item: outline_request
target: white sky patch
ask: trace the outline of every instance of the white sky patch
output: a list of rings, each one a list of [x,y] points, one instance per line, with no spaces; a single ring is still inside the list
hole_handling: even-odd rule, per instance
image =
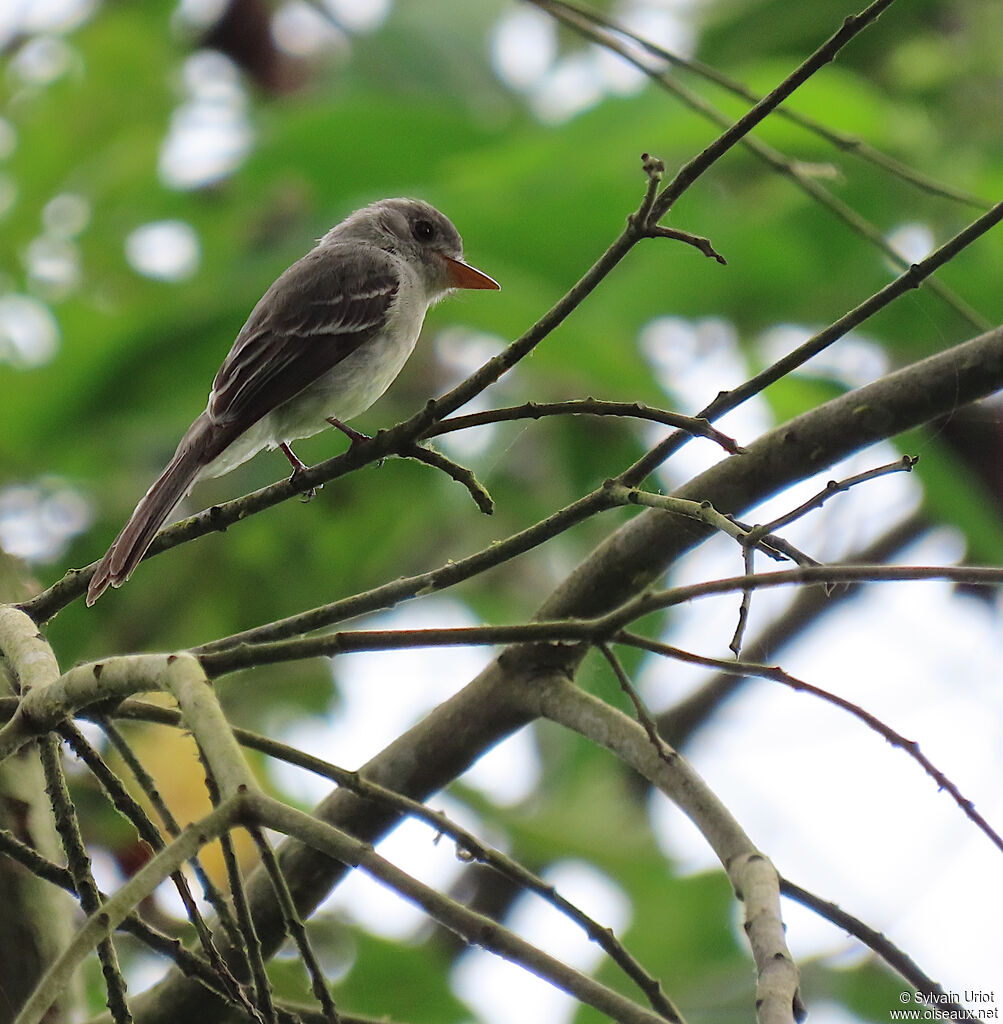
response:
[[[502,81],[511,88],[519,90],[529,89],[539,82],[552,66],[557,54],[557,40],[556,21],[535,8],[519,6],[508,9],[499,17],[492,30],[490,41],[491,60],[496,73]]]
[[[991,988],[1003,958],[1003,938],[996,924],[1003,914],[1003,895],[987,884],[1000,853],[915,761],[844,711],[776,684],[759,681],[747,686],[692,743],[686,755],[778,869],[799,884],[851,911],[903,947],[947,989]],[[998,668],[1003,652],[998,609],[956,595],[948,583],[873,584],[825,616],[812,631],[773,659],[791,674],[854,701],[911,740],[972,799],[979,811],[998,827],[1003,819],[1003,798],[996,783],[1003,768],[1003,697],[998,688]],[[720,869],[702,838],[663,797],[653,796],[649,807],[661,847],[686,870]],[[843,956],[857,944],[819,918],[784,901],[788,938],[795,958],[825,954]],[[959,536],[940,529],[902,555],[902,564],[951,564],[963,554]],[[704,624],[693,618],[688,633],[673,629],[672,641],[698,651],[712,642],[697,635]]]
[[[686,3],[628,3],[616,13],[616,20],[635,34],[664,49],[684,57],[692,56],[696,49],[697,36],[694,14],[695,10],[704,0]]]
[[[833,379],[853,388],[868,384],[887,373],[890,367],[887,353],[879,343],[857,332],[850,332],[793,372],[799,376]],[[769,365],[792,352],[816,333],[816,329],[798,324],[785,323],[776,325],[764,331],[757,342],[757,350],[763,362]]]
[[[471,950],[461,958],[452,974],[453,990],[474,1009],[484,1024],[512,1024],[514,1007],[518,1007],[519,1024],[560,1024],[570,1021],[579,1008],[577,1001],[531,973],[483,950]],[[537,896],[526,894],[519,898],[505,922],[512,930],[559,959],[584,972],[593,972],[604,955],[598,945],[590,941],[582,929]],[[629,900],[615,882],[591,865],[577,860],[557,862],[544,872],[544,877],[564,897],[585,911],[602,925],[620,934],[628,926],[631,914]]]
[[[181,220],[165,220],[140,226],[131,232],[125,240],[126,255],[129,262],[137,272],[151,278],[164,281],[179,281],[191,277],[198,268],[200,260],[200,246],[197,234],[192,226]]]
[[[691,320],[677,316],[660,316],[650,321],[641,329],[638,340],[641,353],[657,374],[659,382],[669,395],[676,396],[681,412],[694,413],[703,406],[722,388],[732,387],[747,375],[748,367],[739,349],[737,333],[733,325],[719,317]],[[709,364],[716,373],[724,372],[727,378],[708,396],[692,389],[689,378],[706,376],[704,369]]]
[[[421,649],[347,654],[336,657],[334,667],[341,699],[328,720],[301,721],[284,733],[283,740],[350,770],[357,769],[441,702],[458,692],[490,662],[494,652],[488,647],[434,647]],[[529,732],[523,729],[480,758],[463,777],[464,783],[483,791],[491,800],[504,804],[514,803],[531,793],[539,777],[538,757]],[[445,598],[411,603],[356,624],[354,628],[381,630],[478,625],[466,606]],[[296,793],[300,799],[318,800],[330,790],[331,783],[277,763],[272,767],[278,784]]]
[[[527,94],[533,114],[544,123],[562,123],[600,102],[607,95],[630,95],[644,88],[647,78],[643,71],[612,51],[597,44],[579,43],[560,55],[556,23],[540,11],[520,7],[505,10],[495,24],[490,40],[492,62],[498,78],[510,88]],[[658,45],[683,56],[691,55],[696,47],[697,35],[692,3],[637,3],[624,4],[610,13],[613,21]],[[626,39],[619,39],[647,64],[660,64],[659,58]]]
[[[161,149],[159,164],[160,177],[170,187],[180,189],[199,188],[225,177],[242,164],[253,144],[254,134],[248,112],[248,100],[238,70],[231,60],[217,51],[202,50],[192,54],[185,62],[182,76],[187,99],[173,112],[169,130]]]
[[[73,240],[87,225],[90,219],[90,204],[82,197],[72,193],[60,193],[47,202],[42,211],[43,232],[28,244],[22,256],[27,272],[31,291],[49,301],[58,301],[65,298],[80,286],[83,275],[80,253]]]
[[[97,0],[3,0],[0,4],[0,49],[5,49],[21,37],[26,37],[70,32],[88,19],[97,7]],[[28,60],[36,59],[34,54]]]
[[[91,509],[86,499],[66,482],[53,478],[44,478],[31,484],[11,485],[0,489],[0,547],[31,564],[51,563],[62,555],[71,539],[86,530],[92,519]]]
[[[617,53],[604,47],[594,46],[595,68],[606,93],[625,96],[639,92],[647,82],[647,75],[633,64]]]
[[[70,239],[81,233],[90,221],[91,211],[89,202],[83,197],[74,193],[60,193],[53,197],[43,208],[42,219],[47,233],[57,238]]]
[[[330,12],[332,17],[339,26],[349,32],[360,34],[372,32],[379,28],[389,15],[392,8],[392,0],[323,0],[323,6]]]
[[[59,346],[60,334],[58,323],[48,306],[33,297],[19,294],[0,295],[0,362],[6,362],[19,369],[26,369],[43,365],[53,358]]]
[[[633,3],[613,12],[615,22],[650,43],[683,57],[691,56],[695,49],[697,38],[694,22],[685,12],[651,4]],[[611,50],[596,46],[597,66],[607,91],[619,95],[628,95],[639,91],[647,81],[647,75],[633,64]],[[647,67],[668,68],[659,57],[629,39],[618,37]]]
[[[538,80],[530,95],[530,103],[535,116],[541,121],[548,124],[559,124],[592,107],[602,99],[604,90],[602,78],[598,68],[597,53],[593,50],[572,53],[556,61],[548,73]]]
[[[694,320],[673,316],[654,318],[639,333],[640,351],[668,396],[670,409],[693,415],[710,402],[721,390],[736,387],[749,377],[750,369],[740,347],[736,330],[730,322],[720,318]],[[671,488],[719,461],[725,454],[717,445],[702,439],[696,439],[686,444],[655,472],[664,485]],[[744,445],[772,426],[773,418],[767,403],[758,395],[716,421],[714,425]],[[645,424],[646,443],[652,444],[670,432],[668,428]]]
[[[333,51],[346,51],[348,44],[346,36],[332,20],[320,13],[316,7],[302,0],[291,0],[278,8],[272,18],[272,33],[277,45],[286,52],[296,57],[311,57]]]
[[[887,235],[886,240],[888,244],[906,263],[911,264],[919,262],[931,253],[935,247],[935,239],[932,231],[928,225],[916,222],[912,222],[898,226]]]
[[[26,85],[37,87],[49,85],[67,73],[75,63],[79,63],[79,57],[75,50],[61,37],[53,35],[39,35],[30,37],[16,52],[10,63],[10,69],[13,75]]]
[[[78,248],[72,241],[46,234],[35,238],[28,246],[24,258],[32,290],[51,301],[56,301],[66,297],[78,288],[83,277]]]
[[[97,6],[96,0],[19,0],[9,0],[0,6],[0,34],[5,29],[11,29],[24,34],[47,32],[67,32],[77,27],[89,18]]]
[[[452,326],[440,331],[434,339],[435,357],[444,377],[441,387],[444,392],[457,385],[505,347],[505,341],[497,336],[460,326]],[[488,450],[497,436],[498,428],[494,423],[442,435],[434,439],[435,446],[456,459],[471,459]],[[457,415],[478,412],[488,408],[490,403],[487,394],[483,392],[458,410]],[[504,394],[506,383],[516,371],[511,371],[490,392],[495,399]]]
[[[423,910],[363,872],[356,870],[338,887],[324,904],[324,909],[338,912],[372,933],[393,940],[402,941],[414,938],[427,926],[429,919]],[[467,864],[456,856],[456,846],[452,839],[443,836],[436,841],[436,833],[432,827],[414,819],[407,819],[376,847],[379,854],[417,879],[441,891],[446,890],[456,882]],[[465,805],[441,796],[429,801],[430,805],[446,814],[452,821],[479,837],[483,837],[483,826]]]

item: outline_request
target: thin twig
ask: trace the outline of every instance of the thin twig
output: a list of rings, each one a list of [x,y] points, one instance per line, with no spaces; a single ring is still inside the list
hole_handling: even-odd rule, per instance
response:
[[[673,587],[667,590],[642,594],[604,617],[605,622],[622,620],[624,624],[648,612],[688,602],[698,598],[739,591],[745,588],[760,589],[791,585],[837,585],[845,583],[923,581],[946,581],[977,586],[998,586],[1003,584],[1003,568],[983,566],[946,566],[827,564],[757,573],[751,576],[730,577]]]
[[[741,454],[744,450],[732,438],[716,429],[705,420],[655,408],[639,403],[605,401],[590,398],[550,403],[527,402],[521,405],[450,417],[436,423],[426,432],[425,437],[437,436],[472,427],[506,421],[566,415],[574,416],[585,415],[594,416],[631,417],[664,424],[713,441],[730,454]]]
[[[738,675],[753,676],[778,682],[797,692],[808,693],[849,713],[882,737],[891,745],[901,749],[918,763],[936,783],[939,789],[946,791],[978,829],[1003,853],[1003,838],[975,808],[973,802],[962,794],[954,782],[931,762],[920,749],[918,742],[907,739],[880,719],[852,701],[793,676],[779,667],[700,656],[673,646],[634,634],[625,632],[615,637],[616,641],[674,659]]]
[[[737,659],[740,654],[744,635],[747,627],[751,603],[752,592],[750,588],[743,588],[736,627],[728,647],[734,654]],[[755,547],[748,543],[743,545],[742,552],[744,568],[746,576],[752,576],[754,572],[754,561]]]
[[[727,265],[727,261],[714,247],[709,239],[683,230],[652,224],[645,228],[645,237],[652,238],[665,238],[682,242],[696,248],[704,255],[713,259],[721,265]]]
[[[777,561],[789,560],[800,566],[819,566],[824,564],[800,549],[784,538],[775,533],[765,533],[756,544],[757,550],[767,554]],[[755,529],[753,525],[729,513],[727,518],[739,528],[749,534]]]
[[[611,668],[623,692],[627,695],[634,707],[637,719],[644,729],[659,758],[669,764],[677,755],[660,736],[655,722],[631,682],[618,657],[606,643],[600,643],[596,646]]]
[[[617,478],[605,480],[603,487],[620,503],[626,505],[638,505],[656,509],[703,523],[735,540],[744,547],[748,547],[747,538],[747,527],[737,522],[734,517],[720,512],[708,501],[699,501],[661,494],[623,485]],[[754,545],[775,560],[782,561],[785,556],[773,542],[774,537],[757,539]]]
[[[968,1008],[951,998],[949,993],[924,973],[909,956],[886,937],[834,903],[823,899],[781,876],[780,885],[782,894],[808,908],[861,941],[918,991],[935,1002],[938,1010],[943,1012],[943,1019],[971,1021],[975,1024],[982,1024],[982,1019],[972,1014]]]
[[[987,200],[949,185],[939,182],[875,148],[861,138],[837,131],[818,121],[785,106],[779,106],[775,114],[824,139],[841,151],[855,156],[874,165],[930,194],[985,210],[991,205]],[[596,10],[561,0],[531,0],[535,5],[552,12],[556,9],[563,9],[619,35],[630,41],[657,58],[675,67],[685,69],[717,85],[752,104],[759,102],[762,97],[737,80],[731,78],[710,65],[691,58],[685,58],[635,33]]]
[[[0,853],[15,860],[37,877],[61,888],[74,895],[78,895],[72,873],[67,869],[46,858],[31,846],[20,839],[7,829],[0,827]]]
[[[68,790],[61,762],[58,742],[53,735],[49,734],[39,738],[38,748],[46,782],[46,792],[52,805],[55,822],[82,909],[88,916],[97,913],[101,907],[101,897],[91,871],[91,864],[80,830],[75,808]],[[116,1024],[132,1024],[133,1018],[129,1009],[126,996],[127,988],[112,938],[106,937],[97,946],[108,998],[107,1005]]]
[[[324,1019],[329,1024],[343,1024],[332,998],[318,960],[313,950],[309,937],[296,909],[294,901],[277,859],[261,828],[253,826],[248,829],[253,839],[271,883],[281,910],[286,929],[293,939],[311,982],[311,988],[321,1007]]]
[[[644,992],[653,1008],[669,1020],[678,1012],[663,991],[659,981],[646,971],[617,939],[611,929],[604,927],[565,898],[551,885],[516,861],[483,842],[444,814],[402,794],[379,785],[356,772],[347,770],[288,745],[246,729],[234,728],[233,735],[241,745],[323,777],[367,800],[378,802],[424,822],[438,834],[447,835],[453,840],[462,856],[485,864],[517,885],[535,893],[576,922]],[[115,716],[176,727],[183,725],[179,710],[127,699],[115,708]],[[349,1024],[350,1019],[342,1014],[342,1024]]]
[[[918,457],[906,455],[899,460],[855,475],[839,481],[830,480],[822,490],[793,510],[764,524],[749,528],[745,527],[748,531],[742,542],[745,575],[751,577],[754,573],[753,552],[766,540],[774,546],[781,542],[790,550],[794,550],[790,544],[775,536],[775,531],[789,525],[822,506],[833,495],[847,491],[856,485],[896,472],[904,471],[910,472],[918,461]],[[743,638],[748,622],[752,592],[749,587],[743,588],[738,622],[729,647],[737,658],[740,654]],[[798,551],[795,560],[800,565],[820,565],[817,561]]]
[[[402,445],[399,453],[404,457],[413,459],[440,470],[467,489],[475,503],[481,512],[488,515],[493,514],[494,504],[490,495],[471,470],[458,464],[441,453],[421,445],[416,442],[408,445]]]
[[[795,509],[764,524],[753,527],[744,541],[748,545],[754,545],[762,538],[796,521],[815,509],[821,508],[826,501],[836,494],[846,492],[856,485],[897,472],[911,472],[919,460],[918,456],[907,455],[895,461],[851,476],[839,481],[831,480],[821,490]]]
[[[106,715],[95,713],[90,717],[97,723],[130,771],[146,797],[160,818],[167,833],[173,838],[177,838],[182,828],[161,795],[156,783],[122,734]],[[197,854],[189,863],[199,882],[206,901],[212,906],[234,949],[240,949],[240,932],[229,906],[219,889],[209,876]],[[210,952],[210,961],[215,959]]]
[[[114,808],[132,825],[140,839],[156,852],[163,849],[166,844],[160,832],[141,806],[127,791],[120,780],[75,725],[65,720],[58,728],[58,732],[90,770],[103,788]],[[185,908],[186,914],[194,928],[209,963],[217,974],[221,984],[229,994],[231,1000],[251,1010],[239,983],[216,948],[211,932],[199,911],[183,873],[179,870],[170,876]]]

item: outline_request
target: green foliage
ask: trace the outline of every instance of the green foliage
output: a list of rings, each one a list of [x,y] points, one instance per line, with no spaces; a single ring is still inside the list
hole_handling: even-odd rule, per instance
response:
[[[54,563],[34,567],[43,584],[99,556],[202,406],[214,372],[251,307],[275,276],[348,211],[381,195],[421,195],[445,210],[460,228],[470,260],[502,282],[503,292],[455,296],[428,316],[423,345],[391,392],[357,424],[372,433],[405,417],[456,382],[454,372],[436,362],[433,339],[456,325],[510,342],[566,291],[614,237],[644,191],[639,154],[655,152],[674,170],[718,133],[655,86],[609,99],[560,125],[543,125],[491,73],[485,36],[501,4],[399,3],[386,24],[297,94],[251,98],[254,151],[229,177],[201,190],[172,191],[157,176],[158,153],[180,97],[179,74],[189,45],[171,32],[169,3],[108,4],[67,40],[77,58],[72,70],[45,87],[24,87],[8,74],[0,88],[19,145],[2,168],[18,190],[0,231],[0,279],[6,291],[28,291],[23,257],[53,196],[72,191],[91,205],[90,221],[78,239],[82,286],[51,304],[62,336],[56,358],[34,369],[0,368],[0,484],[27,483],[42,475],[66,479],[89,499],[95,520]],[[63,664],[116,651],[191,646],[456,559],[537,521],[639,456],[646,446],[634,425],[579,419],[503,424],[485,449],[465,458],[496,499],[493,518],[481,517],[463,490],[425,466],[396,459],[329,484],[310,504],[292,502],[142,564],[126,589],[86,611],[79,601],[59,615],[50,634]],[[497,404],[585,397],[669,404],[638,343],[638,333],[654,316],[725,317],[755,362],[759,334],[776,323],[826,324],[882,286],[892,274],[879,252],[741,148],[722,161],[672,212],[671,225],[710,236],[728,267],[661,238],[639,246],[600,290],[488,396]],[[640,796],[598,752],[552,737],[541,744],[546,784],[531,807],[481,810],[510,837],[516,855],[540,870],[554,858],[585,857],[615,878],[634,908],[626,943],[703,1020],[748,1019],[749,956],[733,932],[733,898],[722,875],[679,878],[651,843]],[[904,4],[797,95],[791,106],[974,194],[997,195],[1001,184],[998,96],[986,26],[997,15],[960,2]],[[848,13],[851,4],[766,1],[712,5],[700,55],[756,89],[770,88]],[[969,220],[972,210],[907,186],[779,118],[759,133],[766,142],[814,168],[819,180],[883,232],[921,220],[942,242]],[[447,956],[431,944],[404,946],[352,931],[353,967],[335,989],[350,1010],[425,1022],[464,1020],[469,1013],[448,990]],[[517,621],[619,520],[611,514],[552,541],[540,562],[517,561],[461,588],[460,596],[485,622]],[[977,559],[998,560],[1003,549],[999,509],[971,469],[922,434],[920,476],[929,513],[962,529]],[[230,682],[228,696],[241,722],[324,713],[333,699],[329,666],[320,663],[255,672],[253,683]],[[905,363],[977,332],[925,291],[898,303],[867,326],[894,363]],[[202,245],[198,274],[179,283],[147,280],[128,266],[123,243],[134,227],[173,217],[192,225]],[[964,254],[939,276],[993,323],[1002,317],[1003,248],[995,235]],[[272,453],[196,490],[189,510],[220,502],[287,474],[283,457]],[[886,975],[815,966],[810,977],[857,1014],[878,1013],[862,994],[864,976],[890,991]],[[832,387],[794,377],[767,396],[785,419],[815,405]],[[342,451],[345,441],[332,430],[297,447],[307,462]],[[298,966],[282,961],[272,968],[281,994],[306,998]],[[945,36],[939,28],[945,5],[970,29]],[[743,109],[711,86],[695,87],[733,114]],[[600,977],[624,988],[607,964]],[[562,32],[565,52],[582,45]]]

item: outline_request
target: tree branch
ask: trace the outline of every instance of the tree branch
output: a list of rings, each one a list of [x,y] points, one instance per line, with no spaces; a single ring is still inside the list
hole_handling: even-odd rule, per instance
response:
[[[780,683],[797,692],[808,693],[849,713],[888,742],[891,746],[899,748],[919,764],[924,771],[937,783],[938,790],[946,791],[976,827],[986,835],[999,851],[1003,853],[1003,838],[975,808],[973,802],[962,794],[956,784],[924,755],[916,741],[908,739],[859,705],[838,695],[793,676],[778,666],[763,665],[744,661],[730,661],[697,655],[670,645],[633,634],[622,633],[617,638],[617,642],[681,661],[744,676],[754,676]]]
[[[786,946],[779,906],[779,877],[767,858],[758,851],[727,809],[679,753],[656,748],[641,725],[575,685],[566,676],[552,673],[536,677],[534,689],[541,715],[580,734],[609,750],[668,796],[697,826],[725,869],[739,900],[745,904],[745,927],[757,967],[757,1016],[760,1024],[802,1021],[805,1013],[798,990],[798,971]]]
[[[661,423],[681,429],[693,435],[707,438],[715,442],[730,454],[740,454],[743,449],[730,437],[722,433],[705,420],[650,407],[640,403],[604,401],[591,398],[550,403],[528,402],[522,405],[450,417],[436,423],[425,432],[425,437],[432,437],[476,426],[514,420],[531,419],[563,415],[577,416],[582,415],[624,417],[630,417]]]
[[[826,140],[837,149],[871,163],[927,193],[985,210],[991,205],[987,200],[937,181],[875,148],[861,138],[837,131],[816,120],[785,106],[779,106],[775,114]],[[762,98],[740,82],[701,61],[683,57],[656,44],[607,17],[602,12],[560,0],[529,0],[535,5],[557,17],[559,11],[605,29],[635,44],[649,54],[674,67],[684,69],[721,87],[728,92],[752,104],[758,103]],[[616,52],[635,63],[624,49],[617,48]],[[607,46],[606,39],[591,36],[595,41]],[[656,73],[646,67],[641,67],[649,73]],[[572,26],[580,30],[581,23]]]

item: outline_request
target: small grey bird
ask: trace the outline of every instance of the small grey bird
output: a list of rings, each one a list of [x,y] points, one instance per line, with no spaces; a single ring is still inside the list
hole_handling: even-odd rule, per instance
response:
[[[414,348],[427,310],[454,288],[499,289],[497,282],[464,262],[461,237],[449,219],[426,202],[410,199],[387,199],[358,210],[328,232],[312,251],[292,265],[274,282],[254,308],[215,377],[206,408],[190,426],[165,470],[148,490],[98,566],[90,582],[85,603],[92,605],[109,586],[119,587],[128,579],[167,517],[199,478],[223,475],[265,448],[280,447],[298,473],[305,468],[288,443],[315,434],[329,423],[347,434],[353,443],[363,437],[343,423],[370,407],[397,377]]]

